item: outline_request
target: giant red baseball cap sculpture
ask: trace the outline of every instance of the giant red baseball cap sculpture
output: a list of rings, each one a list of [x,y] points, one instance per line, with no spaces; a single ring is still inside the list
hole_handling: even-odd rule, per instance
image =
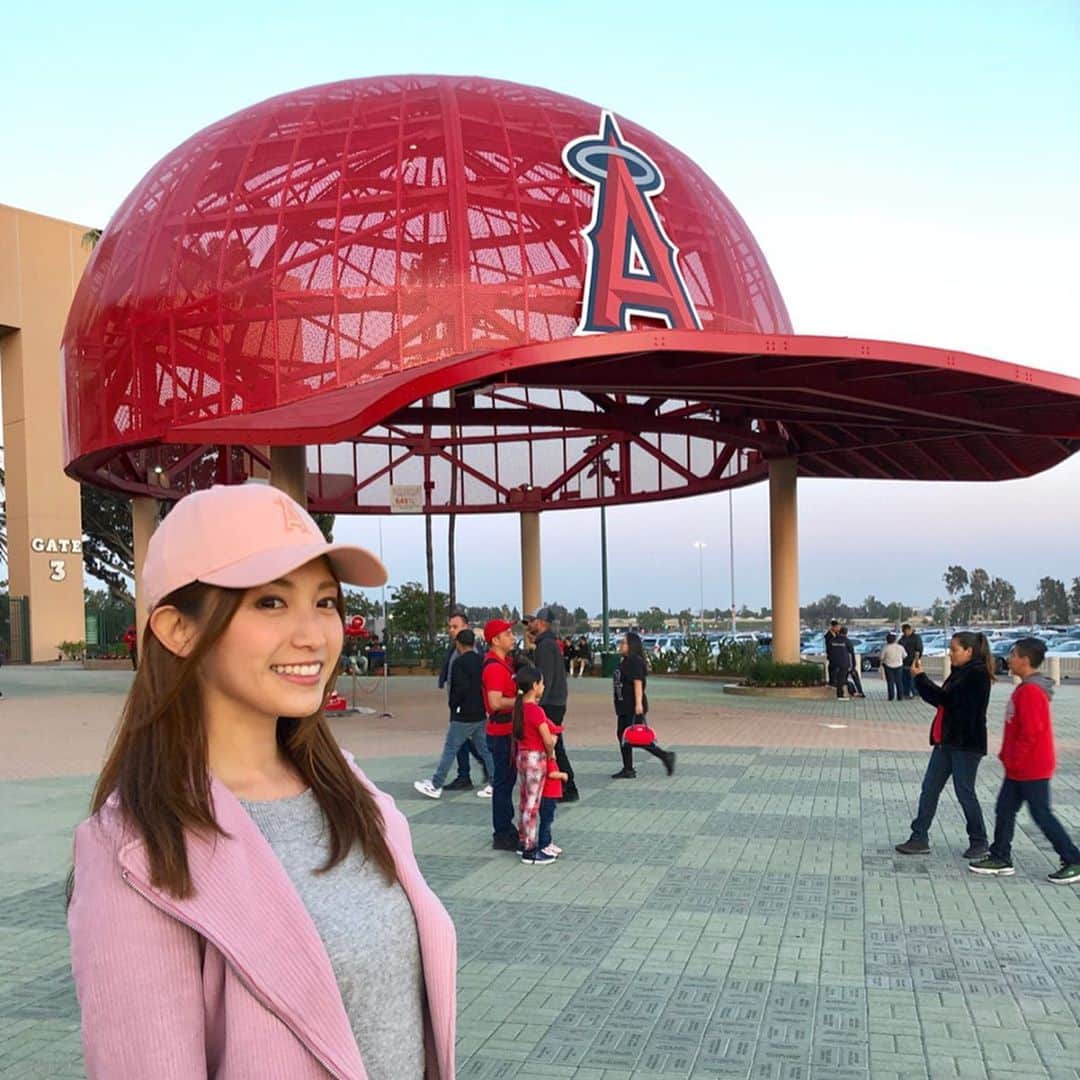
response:
[[[150,170],[109,222],[76,294],[65,333],[67,471],[71,476],[115,491],[169,498],[215,483],[238,483],[266,465],[269,446],[307,445],[308,509],[341,513],[386,512],[396,485],[413,485],[426,512],[486,512],[628,503],[721,490],[762,479],[772,458],[795,458],[799,476],[993,481],[1030,475],[1061,461],[1080,447],[1080,380],[953,351],[881,341],[796,335],[764,255],[730,201],[690,158],[628,119],[548,90],[479,78],[406,76],[355,80],[305,89],[256,104],[197,133]]]

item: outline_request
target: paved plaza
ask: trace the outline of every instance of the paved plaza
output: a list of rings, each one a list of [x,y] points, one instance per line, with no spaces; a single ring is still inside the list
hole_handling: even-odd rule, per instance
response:
[[[568,734],[584,798],[559,812],[554,837],[567,853],[553,868],[533,869],[489,848],[489,807],[466,792],[423,801],[411,781],[431,772],[442,734],[443,712],[431,680],[397,679],[392,689],[393,719],[365,716],[336,721],[339,736],[410,817],[421,866],[456,920],[459,938],[459,1076],[471,1080],[609,1080],[632,1076],[798,1080],[942,1077],[1080,1078],[1080,891],[1046,883],[1054,855],[1023,811],[1015,844],[1016,877],[986,880],[966,870],[962,816],[950,789],[943,798],[928,858],[903,859],[891,846],[906,837],[926,757],[930,710],[920,703],[888,704],[875,677],[866,702],[769,702],[725,697],[716,683],[655,679],[649,686],[656,726],[680,756],[672,780],[652,758],[641,762],[636,782],[609,780],[618,764],[605,685],[596,679],[572,684]],[[0,790],[0,1073],[5,1077],[81,1077],[78,1013],[69,971],[62,895],[73,826],[84,815],[94,768],[128,677],[121,673],[4,669],[0,720],[5,733]],[[1080,835],[1080,686],[1065,686],[1055,698],[1060,764],[1054,787],[1058,815]],[[991,813],[1001,767],[989,758],[980,771],[980,798]],[[997,750],[1008,683],[994,692],[991,745]]]

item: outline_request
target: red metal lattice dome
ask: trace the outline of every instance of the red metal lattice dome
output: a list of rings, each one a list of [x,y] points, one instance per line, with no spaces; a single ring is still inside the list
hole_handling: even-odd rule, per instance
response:
[[[919,421],[938,442],[928,466],[915,457],[898,473],[886,448],[912,416],[901,382],[913,365],[942,371],[947,393],[958,397],[987,380],[985,369],[922,349],[902,354],[793,337],[783,302],[761,251],[733,206],[694,162],[651,133],[620,117],[621,132],[659,168],[664,184],[652,205],[671,239],[701,330],[665,330],[646,318],[623,332],[576,338],[587,271],[584,240],[595,193],[563,161],[567,144],[598,131],[599,108],[550,91],[479,78],[408,76],[347,81],[284,94],[230,116],[195,135],[151,169],[108,223],[75,298],[64,337],[68,473],[118,491],[176,494],[215,480],[240,480],[265,459],[267,444],[309,443],[310,505],[339,512],[385,510],[391,483],[420,482],[429,510],[497,510],[534,501],[550,506],[633,501],[712,490],[757,479],[769,455],[796,454],[808,475],[1021,475],[1052,463],[1074,447],[1018,444],[1012,464],[977,465],[942,441],[946,423],[963,437],[963,409],[933,410]],[[881,382],[837,421],[835,393],[826,386],[845,363],[871,361]],[[989,396],[990,412],[971,417],[969,436],[1001,436]],[[804,341],[815,360],[794,365]]]

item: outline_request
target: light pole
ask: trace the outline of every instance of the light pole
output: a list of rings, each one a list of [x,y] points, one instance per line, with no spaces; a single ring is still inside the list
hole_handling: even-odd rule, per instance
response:
[[[704,633],[704,624],[703,611],[704,607],[703,566],[703,552],[707,544],[702,541],[694,541],[693,546],[698,550],[699,556],[699,627]]]
[[[602,627],[603,649],[607,650],[610,643],[608,581],[607,548],[606,506],[602,503],[600,509],[601,539],[601,547],[602,563],[601,567],[602,587]]]
[[[733,522],[733,490],[729,488],[729,553],[731,600],[731,631],[733,635],[737,632],[736,622],[735,577],[734,537]]]

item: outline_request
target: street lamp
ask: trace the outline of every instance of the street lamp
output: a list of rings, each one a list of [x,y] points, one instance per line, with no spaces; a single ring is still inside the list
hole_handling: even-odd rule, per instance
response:
[[[733,490],[729,488],[729,552],[731,599],[731,631],[733,635],[737,632],[736,621],[735,576],[734,534],[733,525]]]
[[[704,632],[704,620],[703,616],[704,602],[703,571],[703,552],[707,545],[704,541],[694,541],[693,546],[698,550],[699,556],[699,628]]]

